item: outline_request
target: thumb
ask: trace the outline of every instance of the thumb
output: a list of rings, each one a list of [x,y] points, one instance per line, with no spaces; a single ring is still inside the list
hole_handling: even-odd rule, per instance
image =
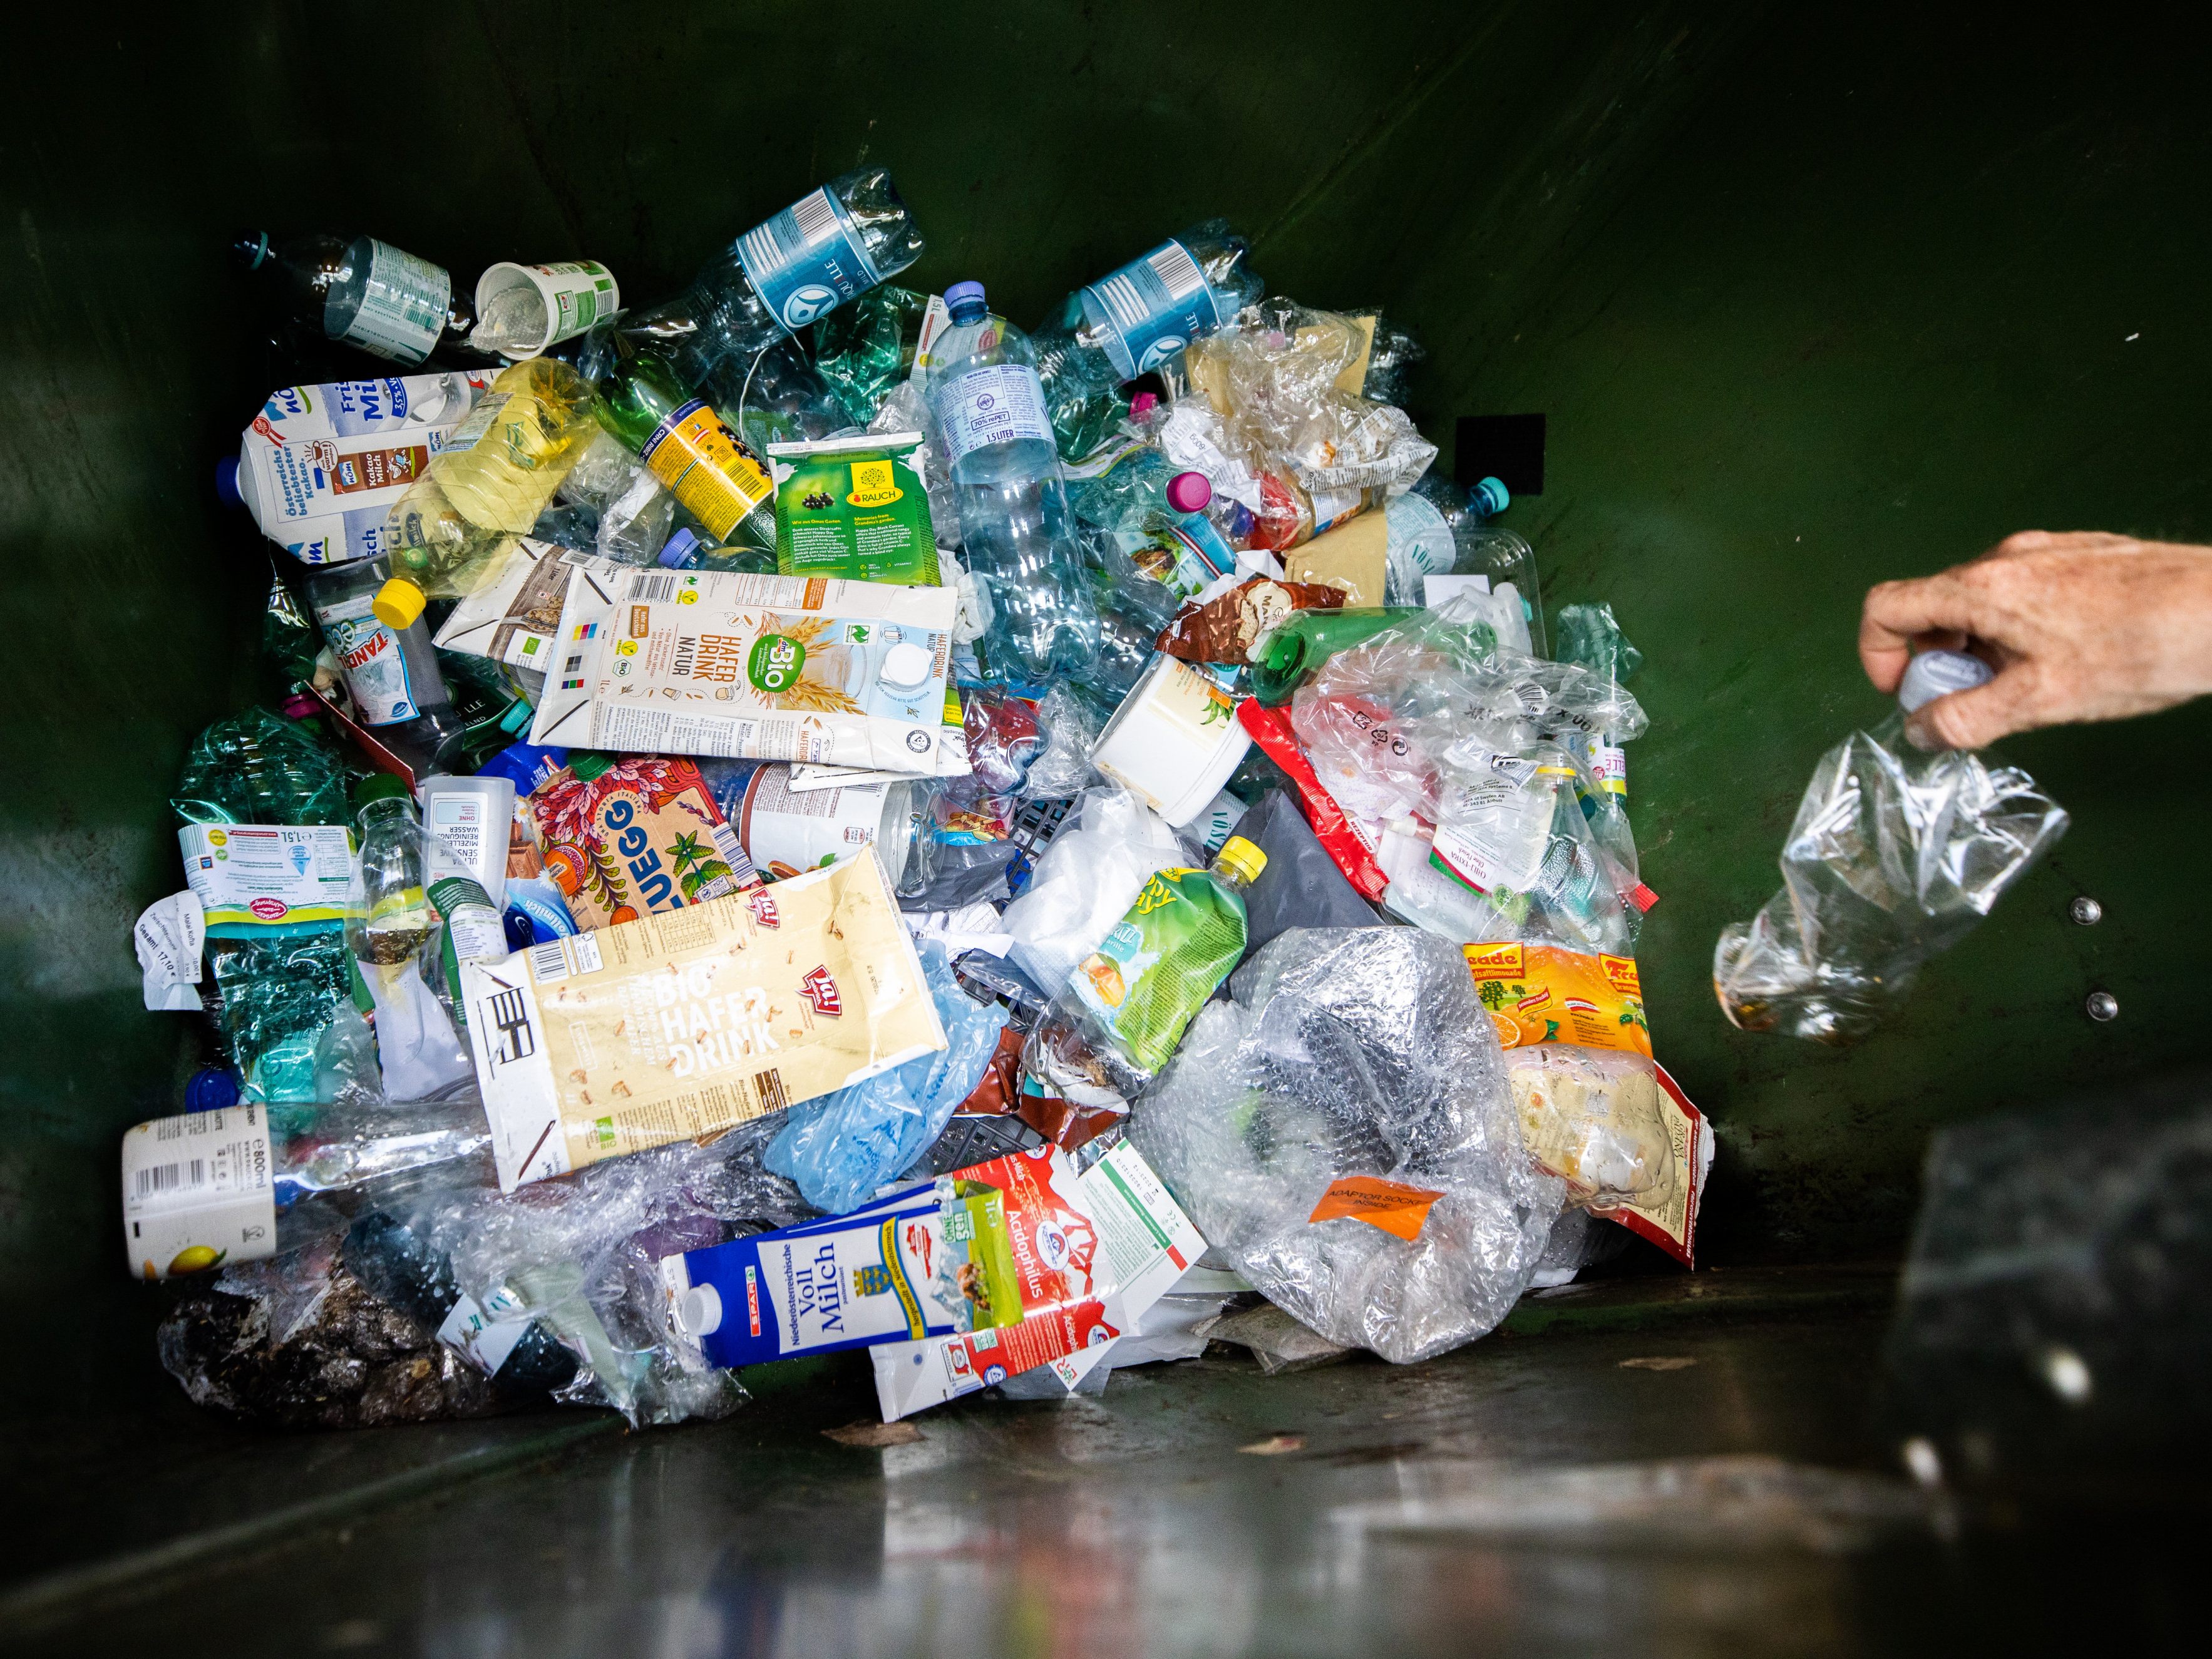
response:
[[[2008,735],[2030,728],[2038,723],[2030,712],[2032,670],[2026,663],[2010,666],[1981,686],[1935,698],[1907,718],[1906,736],[1915,745],[1924,750],[1950,749],[1978,750]]]

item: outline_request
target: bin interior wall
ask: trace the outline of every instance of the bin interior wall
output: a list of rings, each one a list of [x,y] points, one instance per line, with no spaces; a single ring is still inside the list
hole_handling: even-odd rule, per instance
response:
[[[1706,982],[1714,933],[1765,900],[1797,793],[1820,750],[1881,709],[1850,655],[1859,592],[1874,579],[1935,569],[2027,526],[2212,538],[2212,471],[2204,459],[2207,132],[2196,117],[2194,27],[2148,12],[2126,33],[1929,21],[1912,8],[1596,3],[1239,8],[792,5],[676,9],[572,3],[441,11],[432,40],[400,39],[386,10],[267,3],[221,15],[40,14],[10,53],[0,325],[4,572],[23,687],[5,728],[6,1047],[0,1217],[18,1406],[102,1410],[166,1392],[147,1342],[149,1300],[118,1270],[114,1142],[130,1122],[174,1109],[188,1061],[183,1018],[140,1011],[129,922],[179,880],[167,793],[192,733],[252,696],[265,544],[212,499],[210,471],[279,373],[222,258],[234,229],[364,228],[465,275],[496,258],[601,258],[638,301],[667,293],[734,234],[863,158],[892,167],[931,243],[913,285],[978,276],[1017,320],[1195,219],[1224,213],[1251,234],[1269,287],[1316,305],[1384,304],[1430,344],[1413,406],[1450,464],[1455,415],[1546,412],[1549,487],[1509,518],[1538,548],[1549,603],[1608,598],[1644,652],[1652,733],[1631,752],[1632,811],[1657,908],[1642,957],[1657,1049],[1719,1128],[1706,1245],[1714,1258],[1855,1256],[1899,1247],[1929,1127],[2194,1050],[2188,1024],[2167,1012],[2203,901],[2170,830],[2207,806],[2203,714],[2021,739],[2009,750],[2075,812],[2073,835],[1884,1031],[1845,1054],[1729,1030]],[[2112,1027],[2081,1018],[2091,988],[2118,996]],[[2106,905],[2095,930],[2064,921],[2077,891]]]

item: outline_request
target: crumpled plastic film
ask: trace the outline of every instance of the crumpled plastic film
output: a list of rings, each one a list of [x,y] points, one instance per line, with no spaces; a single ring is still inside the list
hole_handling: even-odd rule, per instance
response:
[[[1562,1182],[1533,1166],[1524,1146],[1495,1030],[1479,1006],[1465,960],[1454,945],[1415,928],[1291,930],[1272,943],[1231,980],[1234,1000],[1203,1009],[1174,1063],[1133,1111],[1129,1136],[1208,1239],[1259,1291],[1321,1336],[1405,1364],[1431,1358],[1492,1329],[1527,1287],[1562,1203]],[[1334,1182],[1363,1176],[1440,1194],[1410,1241],[1354,1216],[1310,1220]]]
[[[1673,1197],[1674,1165],[1653,1061],[1644,1055],[1566,1044],[1545,1043],[1512,1050],[1505,1056],[1510,1079],[1530,1157],[1565,1180],[1571,1204],[1602,1211],[1630,1201],[1648,1208],[1662,1206]]]
[[[1015,942],[1010,952],[1017,964],[1047,994],[1057,994],[1080,961],[1098,946],[1137,898],[1146,880],[1160,869],[1199,865],[1170,826],[1133,794],[1116,789],[1088,792],[1082,799],[1079,829],[1059,835],[1038,860],[1028,887],[1004,912],[1001,924]]]
[[[947,1047],[854,1085],[790,1108],[784,1127],[765,1151],[767,1168],[794,1181],[808,1202],[831,1214],[847,1214],[908,1171],[943,1132],[955,1109],[980,1085],[1006,1023],[1006,1009],[995,1003],[980,1003],[960,987],[942,945],[927,940],[918,945],[924,972],[948,1038]]]
[[[1971,751],[1918,752],[1903,742],[1901,719],[1894,715],[1871,732],[1856,732],[1822,757],[1803,796],[1780,860],[1784,886],[1750,921],[1726,927],[1715,946],[1714,985],[1723,1013],[1736,1026],[1841,1044],[1863,1034],[1909,992],[1923,964],[1959,941],[2065,832],[2069,815],[2018,768],[1991,767]]]
[[[1624,743],[1641,735],[1648,722],[1636,698],[1616,684],[1574,665],[1545,661],[1499,647],[1474,596],[1462,596],[1433,611],[1424,611],[1328,659],[1292,699],[1291,721],[1322,783],[1349,814],[1375,823],[1415,812],[1434,823],[1438,808],[1439,763],[1454,745],[1481,745],[1495,752],[1516,753],[1547,738],[1597,732]]]
[[[750,1123],[703,1147],[685,1142],[592,1166],[564,1181],[540,1183],[515,1195],[468,1194],[445,1209],[430,1225],[437,1245],[449,1255],[459,1286],[479,1303],[540,1318],[580,1357],[577,1378],[556,1396],[568,1403],[611,1406],[638,1426],[726,1415],[747,1398],[735,1377],[687,1358],[684,1345],[669,1342],[658,1264],[663,1256],[722,1242],[739,1231],[789,1224],[814,1213],[790,1182],[762,1166],[760,1149],[778,1122]]]
[[[1273,297],[1243,311],[1232,325],[1190,347],[1185,356],[1190,380],[1224,417],[1228,450],[1255,473],[1288,471],[1308,492],[1372,491],[1374,501],[1403,493],[1420,478],[1437,453],[1403,410],[1346,390],[1343,384],[1370,349],[1367,332],[1353,319]]]

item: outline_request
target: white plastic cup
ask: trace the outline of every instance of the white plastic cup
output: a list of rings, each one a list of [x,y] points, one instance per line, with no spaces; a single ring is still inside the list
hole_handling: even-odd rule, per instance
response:
[[[1092,750],[1091,760],[1098,770],[1139,796],[1171,825],[1182,830],[1206,813],[1250,747],[1250,736],[1235,715],[1235,699],[1210,678],[1186,662],[1163,655],[1155,661],[1119,707]]]
[[[476,290],[476,307],[480,319],[493,296],[516,288],[533,288],[542,301],[545,322],[543,337],[527,349],[514,349],[501,352],[511,361],[522,361],[539,355],[552,345],[584,332],[620,308],[619,287],[610,270],[595,260],[581,260],[531,265],[503,262],[489,266],[480,277]]]

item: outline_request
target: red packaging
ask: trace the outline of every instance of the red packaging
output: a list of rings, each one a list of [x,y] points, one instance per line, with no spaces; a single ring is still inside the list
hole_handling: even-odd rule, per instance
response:
[[[1320,782],[1295,738],[1287,706],[1268,710],[1249,697],[1238,705],[1237,716],[1257,744],[1297,784],[1303,808],[1317,839],[1353,887],[1371,902],[1380,902],[1389,880],[1365,841],[1358,836],[1340,806]]]

